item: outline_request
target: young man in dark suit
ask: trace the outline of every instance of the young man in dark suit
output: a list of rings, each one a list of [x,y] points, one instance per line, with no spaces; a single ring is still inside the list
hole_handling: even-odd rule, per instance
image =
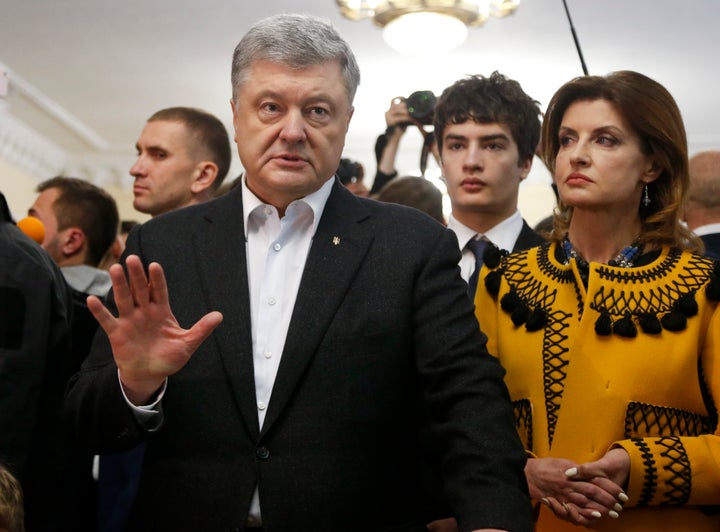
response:
[[[420,503],[418,418],[426,418],[442,464],[444,486],[461,530],[530,530],[531,511],[523,469],[526,458],[514,428],[502,368],[486,351],[457,264],[460,258],[454,234],[416,210],[356,197],[334,178],[353,111],[352,102],[359,79],[359,70],[349,47],[324,20],[300,15],[278,15],[259,22],[241,40],[234,53],[232,106],[236,141],[245,172],[241,184],[220,198],[151,220],[129,234],[125,264],[111,267],[114,297],[108,310],[94,297],[88,302],[106,334],[99,334],[91,356],[68,390],[68,414],[90,445],[97,450],[123,449],[147,439],[141,484],[131,524],[132,530],[423,530],[429,517]]]
[[[489,77],[477,75],[460,79],[445,89],[435,105],[434,131],[442,172],[451,202],[451,213],[447,226],[456,233],[462,254],[460,264],[462,277],[469,282],[470,292],[474,295],[480,263],[475,256],[488,242],[503,250],[518,251],[540,244],[544,241],[523,219],[517,207],[520,183],[529,175],[540,136],[540,110],[537,102],[525,93],[518,82],[494,71]]]

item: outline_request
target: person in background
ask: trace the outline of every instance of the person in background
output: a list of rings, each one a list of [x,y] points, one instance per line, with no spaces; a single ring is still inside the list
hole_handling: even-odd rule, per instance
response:
[[[103,328],[85,365],[67,389],[68,416],[89,445],[99,450],[122,449],[147,441],[142,480],[129,527],[171,530],[325,530],[422,529],[429,518],[420,504],[418,409],[425,411],[443,462],[444,481],[462,530],[530,531],[530,506],[523,470],[526,457],[515,431],[500,363],[486,352],[457,264],[460,256],[453,233],[420,212],[355,196],[335,179],[352,113],[360,69],[348,45],[323,18],[284,14],[258,21],[241,40],[233,55],[231,106],[237,147],[245,171],[241,184],[215,200],[155,217],[130,233],[123,265],[112,265],[113,293],[107,307],[93,297],[88,301]]]
[[[119,232],[115,240],[103,258],[98,267],[101,269],[107,270],[113,264],[118,263],[124,250],[127,237],[130,231],[138,222],[134,220],[120,220]]]
[[[690,183],[688,196],[683,211],[683,220],[689,229],[701,238],[705,247],[705,255],[720,260],[720,151],[705,151],[695,154],[689,161],[689,169]]]
[[[364,168],[362,164],[347,158],[341,158],[336,174],[341,183],[354,194],[363,197],[368,197],[369,191],[363,182],[364,172]]]
[[[468,282],[469,294],[474,295],[485,248],[490,244],[502,250],[520,251],[541,243],[545,240],[531,229],[517,208],[520,183],[529,175],[540,136],[540,110],[537,102],[524,92],[518,82],[494,71],[489,77],[477,75],[460,79],[444,90],[435,106],[434,130],[437,141],[441,167],[451,205],[448,227],[455,232],[462,254],[460,265],[462,277]]]
[[[134,201],[132,206],[139,212],[155,216],[183,207],[212,199],[227,174],[231,161],[230,143],[225,127],[218,118],[202,110],[186,107],[173,107],[158,111],[149,118],[136,144],[138,158],[129,171],[135,179],[133,186]]]
[[[116,202],[106,191],[87,181],[73,177],[57,176],[39,184],[36,189],[38,195],[28,214],[39,219],[45,227],[45,234],[42,246],[59,266],[72,294],[72,341],[73,357],[71,373],[77,372],[88,353],[99,324],[88,310],[86,300],[90,294],[104,299],[111,286],[109,272],[99,267],[101,262],[115,241],[118,232],[119,218]],[[71,469],[67,476],[75,482],[63,495],[69,499],[63,504],[76,530],[95,530],[97,516],[95,510],[97,495],[95,481],[93,477],[93,457],[76,445],[71,443]]]
[[[409,126],[415,126],[423,137],[423,150],[420,156],[421,167],[431,151],[437,160],[438,155],[433,133],[425,129],[425,122],[431,122],[434,102],[434,96],[428,91],[418,91],[412,94],[425,94],[432,97],[423,108],[420,119],[412,117],[409,111],[407,98],[401,97],[396,97],[391,100],[390,106],[385,114],[386,129],[384,133],[378,136],[375,146],[375,154],[378,167],[369,194],[372,197],[376,196],[385,186],[398,176],[398,172],[395,166],[400,144]]]
[[[445,219],[443,213],[443,203],[442,194],[438,188],[428,180],[422,177],[410,176],[403,176],[405,177],[396,178],[385,185],[375,197],[379,201],[389,202],[412,207],[424,212],[432,217],[439,222],[445,225]]]
[[[701,242],[679,222],[688,185],[687,139],[680,111],[672,96],[660,83],[632,70],[603,75],[571,79],[554,94],[546,110],[542,139],[544,160],[553,173],[559,196],[551,242],[520,253],[488,257],[476,296],[476,314],[488,338],[488,348],[502,363],[514,406],[518,430],[530,456],[525,470],[531,496],[538,508],[537,532],[577,530],[577,526],[616,532],[707,532],[720,530],[720,440],[718,431],[720,312],[720,278],[714,261],[697,254]]]
[[[98,325],[87,309],[85,300],[89,294],[104,298],[112,285],[108,272],[97,267],[114,242],[118,231],[119,217],[116,202],[107,192],[87,181],[73,177],[57,176],[39,184],[36,189],[38,195],[33,204],[28,210],[28,214],[39,219],[45,227],[45,234],[42,246],[60,267],[64,277],[73,292],[73,348],[76,354],[74,368],[78,369],[88,351]]]
[[[68,450],[62,415],[64,391],[72,371],[71,319],[72,311],[70,292],[57,265],[41,247],[22,232],[14,223],[4,196],[0,192],[0,462],[20,484],[24,493],[25,526],[29,532],[43,532],[70,529],[60,526],[63,495],[67,490]],[[5,526],[10,530],[20,529],[23,507],[18,508],[18,491],[7,472],[2,472],[0,482],[0,506],[7,505],[0,513],[6,517]]]
[[[136,144],[138,158],[129,171],[135,179],[133,187],[135,209],[153,217],[181,208],[205,202],[219,194],[231,163],[231,155],[229,138],[225,127],[217,117],[202,110],[188,107],[174,107],[159,110],[149,118]],[[125,530],[138,486],[145,445],[141,444],[134,448],[121,453],[105,453],[99,456],[98,479],[98,515],[100,532],[121,532]]]

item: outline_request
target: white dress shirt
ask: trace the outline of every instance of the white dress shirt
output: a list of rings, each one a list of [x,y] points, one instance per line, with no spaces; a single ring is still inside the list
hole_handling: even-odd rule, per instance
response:
[[[461,269],[461,276],[467,282],[475,268],[475,258],[472,252],[466,246],[471,239],[478,237],[484,237],[500,249],[512,251],[523,227],[523,219],[518,209],[515,213],[484,233],[480,233],[468,227],[460,222],[450,214],[447,227],[455,232],[462,255],[459,265]]]
[[[264,203],[249,189],[244,176],[241,180],[248,278],[250,298],[252,341],[257,411],[260,429],[263,424],[277,373],[307,256],[317,227],[333,185],[334,177],[325,182],[317,191],[288,205],[282,219],[275,207]],[[157,430],[161,425],[162,413],[161,402],[167,380],[156,400],[152,405],[137,407],[128,402],[133,409],[138,420],[148,430]],[[258,489],[256,487],[249,512],[248,524],[259,527],[261,520]]]

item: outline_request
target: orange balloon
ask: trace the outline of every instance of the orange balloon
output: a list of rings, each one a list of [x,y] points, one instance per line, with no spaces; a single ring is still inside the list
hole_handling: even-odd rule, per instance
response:
[[[45,236],[45,229],[43,224],[37,217],[29,216],[17,222],[17,225],[23,233],[39,244],[42,244]]]

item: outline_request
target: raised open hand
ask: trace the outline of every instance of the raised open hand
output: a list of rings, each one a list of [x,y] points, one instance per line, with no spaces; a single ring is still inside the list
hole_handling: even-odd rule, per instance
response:
[[[108,336],[126,395],[133,404],[145,404],[168,377],[181,369],[199,346],[224,319],[219,312],[209,312],[189,329],[181,328],[170,309],[166,282],[162,268],[158,263],[151,263],[148,268],[149,280],[145,272],[138,256],[131,255],[126,258],[127,279],[121,265],[116,264],[110,268],[113,290],[118,316],[114,316],[97,297],[90,296],[87,301],[90,310]]]

